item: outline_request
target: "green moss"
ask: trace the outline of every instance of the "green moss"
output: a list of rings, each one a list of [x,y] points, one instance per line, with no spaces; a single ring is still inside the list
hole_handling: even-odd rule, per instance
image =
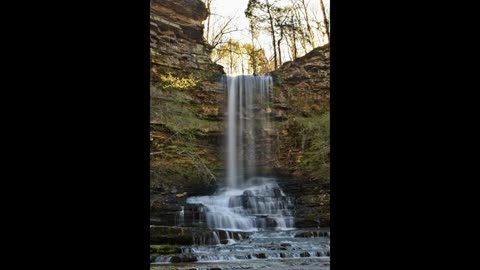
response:
[[[201,133],[214,129],[219,129],[221,123],[217,121],[213,121],[199,117],[196,112],[198,111],[198,105],[190,103],[193,99],[189,93],[178,91],[168,91],[156,88],[152,85],[154,97],[160,100],[152,104],[151,109],[150,116],[153,122],[161,123],[173,133],[178,133],[182,135],[189,135]]]
[[[163,244],[161,245],[150,245],[150,254],[171,254],[180,253],[181,251],[181,249],[172,245],[168,244]]]
[[[279,73],[275,73],[274,76],[274,86],[282,86],[282,85],[284,81],[284,76]]]

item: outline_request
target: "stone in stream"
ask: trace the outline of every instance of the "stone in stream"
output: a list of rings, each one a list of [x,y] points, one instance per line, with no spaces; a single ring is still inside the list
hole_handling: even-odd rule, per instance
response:
[[[267,228],[275,228],[277,226],[277,222],[274,218],[268,217],[266,219],[266,224]]]
[[[281,254],[280,252],[280,257],[283,258],[287,257],[286,256],[286,254],[282,252]]]
[[[221,241],[220,239],[220,244],[221,244],[225,245],[229,243],[228,239],[222,239]]]
[[[267,258],[266,254],[264,253],[260,253],[256,254],[256,257],[260,259],[264,259]]]
[[[309,253],[305,251],[305,252],[300,253],[300,257],[310,257],[310,254]]]

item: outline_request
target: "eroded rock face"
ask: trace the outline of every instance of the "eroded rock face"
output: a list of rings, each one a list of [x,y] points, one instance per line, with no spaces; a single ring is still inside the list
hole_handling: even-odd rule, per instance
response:
[[[330,99],[330,49],[327,45],[315,49],[306,55],[291,62],[286,63],[273,73],[275,82],[272,115],[275,125],[276,134],[273,139],[273,144],[275,156],[268,166],[272,166],[279,175],[285,175],[285,179],[280,184],[287,195],[294,198],[295,210],[295,225],[300,228],[323,226],[330,226],[330,144],[329,135],[330,127],[329,123]]]
[[[190,72],[194,70],[201,72],[209,71],[213,77],[217,73],[223,73],[222,67],[214,64],[210,61],[209,54],[211,51],[203,39],[203,26],[202,21],[206,19],[208,14],[204,4],[199,0],[151,0],[150,23],[150,43],[151,65],[151,77],[153,81],[158,80],[158,76],[168,70]]]
[[[150,119],[150,179],[151,201],[151,224],[170,226],[180,226],[179,213],[181,206],[187,206],[185,201],[188,196],[209,194],[215,190],[217,182],[223,172],[221,141],[223,133],[223,103],[224,93],[219,78],[224,73],[222,67],[211,62],[209,57],[210,49],[203,39],[203,21],[207,16],[207,11],[201,0],[150,0],[150,21],[151,86],[150,91],[151,100]],[[194,219],[199,217],[196,208],[185,207],[184,225],[195,223]]]

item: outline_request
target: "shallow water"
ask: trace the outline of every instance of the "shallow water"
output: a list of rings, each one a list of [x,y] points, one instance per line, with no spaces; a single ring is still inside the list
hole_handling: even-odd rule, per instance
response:
[[[323,235],[319,237],[295,237],[295,235],[304,231],[293,230],[288,231],[267,231],[251,233],[247,239],[239,240],[230,239],[227,244],[211,245],[201,245],[187,246],[183,247],[183,253],[192,255],[199,261],[190,263],[169,263],[170,258],[175,255],[158,256],[156,263],[151,263],[151,269],[200,269],[204,270],[223,269],[329,269],[330,261],[330,238],[321,233],[316,232],[311,235]]]

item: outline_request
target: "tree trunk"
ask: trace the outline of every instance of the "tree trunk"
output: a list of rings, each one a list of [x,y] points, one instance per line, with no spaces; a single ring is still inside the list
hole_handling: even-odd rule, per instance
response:
[[[320,0],[321,7],[324,20],[325,27],[326,33],[328,39],[328,43],[330,43],[330,39],[329,24],[326,13],[325,8],[323,1],[324,0]]]
[[[274,68],[276,69],[278,68],[277,57],[277,49],[276,45],[275,32],[274,25],[273,16],[271,13],[270,7],[271,7],[268,1],[269,0],[267,0],[266,5],[269,16],[270,30],[272,37],[272,41],[274,56]]]
[[[254,42],[254,37],[255,25],[251,23],[250,24],[250,29],[252,41],[252,53],[251,51],[253,73],[256,74],[257,72],[257,67],[256,54]]]
[[[210,26],[211,10],[211,1],[213,0],[207,0],[206,2],[206,6],[208,13],[207,24],[206,35],[206,39],[209,44],[210,44],[210,36],[209,38]]]
[[[282,65],[282,61],[281,46],[281,40],[282,42],[284,32],[283,31],[283,27],[280,27],[280,37],[278,41],[278,63],[280,67]]]
[[[315,48],[314,35],[312,28],[309,21],[310,21],[308,14],[307,7],[305,3],[305,0],[302,0],[302,4],[304,9],[306,23],[308,32],[310,36],[310,42],[313,48]]]

